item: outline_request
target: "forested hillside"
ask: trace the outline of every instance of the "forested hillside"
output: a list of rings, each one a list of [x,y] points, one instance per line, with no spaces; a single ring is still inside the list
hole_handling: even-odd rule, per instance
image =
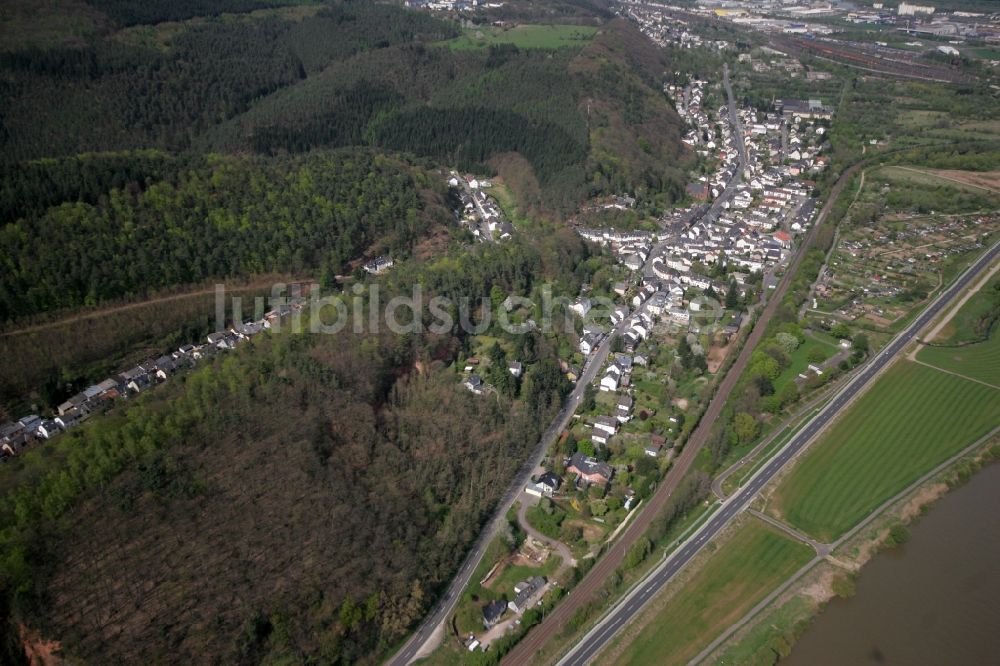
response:
[[[308,16],[276,14],[233,16],[194,23],[179,30],[163,28],[161,40],[148,43],[147,32],[126,31],[111,38],[97,39],[81,47],[31,48],[0,53],[0,96],[6,103],[0,113],[0,146],[5,161],[56,156],[85,151],[157,147],[176,150],[186,148],[194,137],[223,120],[248,109],[254,101],[303,79],[332,61],[362,50],[383,48],[391,44],[440,39],[455,35],[455,27],[430,17],[387,6],[360,1],[320,8]],[[174,3],[107,2],[144,14],[148,5],[155,14]],[[272,4],[247,0],[244,4]]]
[[[559,222],[594,195],[629,192],[652,206],[669,203],[682,193],[680,121],[660,90],[668,64],[635,28],[611,16],[601,0],[515,1],[484,14],[487,20],[536,20],[589,26],[580,36],[557,46],[453,49],[448,44],[468,27],[398,5],[356,0],[51,0],[42,12],[31,0],[13,0],[0,25],[0,58],[0,366],[0,422],[34,412],[48,419],[58,402],[132,363],[206,339],[211,283],[221,280],[248,297],[265,289],[267,280],[314,279],[327,294],[370,279],[380,281],[385,299],[422,284],[424,295],[502,301],[504,293],[538,297],[543,284],[570,298],[607,260]],[[456,370],[484,341],[463,330],[432,334],[264,334],[170,376],[163,385],[102,403],[102,412],[49,441],[31,440],[0,468],[0,663],[24,663],[22,645],[43,642],[73,663],[375,663],[407,634],[439,595],[496,502],[570,389],[557,360],[571,342],[565,333],[508,334],[493,322],[495,394],[476,396],[459,387]],[[518,228],[502,243],[477,243],[456,225],[445,180],[451,167],[502,177],[517,198]],[[358,263],[383,253],[396,261],[389,273],[369,278]],[[522,379],[505,371],[508,352],[526,367]]]
[[[79,46],[32,47],[0,52],[0,153],[4,162],[71,155],[79,152],[144,149],[213,151],[301,152],[319,147],[370,146],[412,153],[480,172],[526,162],[495,159],[514,152],[524,157],[538,188],[517,188],[523,209],[545,214],[568,215],[588,196],[627,190],[663,203],[679,198],[683,184],[679,120],[661,93],[662,77],[668,66],[656,48],[625,20],[606,23],[589,43],[557,49],[519,49],[512,45],[457,51],[436,45],[459,33],[455,24],[397,7],[353,0],[348,2],[245,14],[229,14],[191,22],[132,27]],[[169,10],[143,3],[94,1],[120,25],[185,18],[207,2],[180,3]],[[247,0],[233,3],[230,9],[284,4]],[[512,182],[524,181],[524,173],[515,173]]]
[[[661,203],[669,203],[682,197],[684,181],[681,169],[686,164],[680,144],[680,120],[662,95],[662,75],[670,63],[636,28],[625,21],[612,21],[582,48],[563,48],[553,51],[501,45],[479,50],[455,50],[412,44],[361,52],[271,96],[230,121],[206,133],[203,148],[232,150],[247,146],[261,152],[300,151],[319,146],[351,145],[361,142],[438,158],[468,170],[489,172],[504,162],[496,157],[515,151],[525,158],[541,190],[534,194],[522,187],[517,193],[524,208],[543,214],[568,214],[587,197],[614,192],[630,191]]]
[[[54,309],[94,304],[127,296],[134,297],[166,287],[242,275],[322,271],[331,276],[346,270],[347,262],[367,251],[386,251],[405,258],[415,240],[437,224],[447,223],[451,216],[443,202],[443,182],[394,158],[353,151],[271,159],[217,158],[144,189],[113,189],[94,203],[65,203],[0,229],[0,243],[6,249],[0,261],[0,318],[7,319]]]
[[[0,583],[17,618],[61,643],[65,654],[89,663],[156,662],[167,658],[225,663],[315,659],[323,663],[371,662],[420,618],[456,566],[481,523],[569,388],[553,359],[552,339],[535,333],[509,337],[530,370],[509,397],[476,397],[459,387],[446,367],[467,344],[461,335],[350,335],[334,336],[268,335],[140,398],[126,409],[93,421],[39,450],[32,450],[0,468],[2,544]],[[413,268],[386,287],[392,292],[419,278],[432,294],[486,296],[491,288],[528,293],[545,279],[574,291],[586,266],[587,249],[575,235],[561,231],[536,248],[525,244],[489,245]]]

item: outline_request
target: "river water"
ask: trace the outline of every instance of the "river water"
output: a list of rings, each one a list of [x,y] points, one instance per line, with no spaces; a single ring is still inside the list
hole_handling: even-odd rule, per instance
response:
[[[911,539],[902,547],[878,554],[862,569],[854,598],[833,600],[796,644],[783,666],[904,665],[978,666],[1000,664],[1000,464],[994,464],[980,471],[965,485],[950,492],[930,508],[928,514],[910,525]]]

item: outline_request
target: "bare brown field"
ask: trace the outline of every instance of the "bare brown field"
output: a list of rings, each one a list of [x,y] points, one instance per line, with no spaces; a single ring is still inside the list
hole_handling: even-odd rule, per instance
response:
[[[1000,171],[980,172],[952,170],[927,169],[928,172],[945,179],[977,187],[996,193],[1000,193]]]

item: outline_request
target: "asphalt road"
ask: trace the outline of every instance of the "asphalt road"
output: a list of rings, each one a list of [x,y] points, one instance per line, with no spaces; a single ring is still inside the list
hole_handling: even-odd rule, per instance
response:
[[[517,476],[487,525],[480,534],[444,595],[406,643],[387,663],[391,666],[404,666],[412,662],[439,625],[444,624],[454,610],[462,590],[467,586],[499,525],[525,485],[529,482],[534,469],[540,465],[551,443],[559,433],[567,427],[581,400],[586,386],[592,382],[608,358],[612,339],[629,329],[629,317],[612,330],[588,359],[575,387],[550,427],[546,430],[531,456],[519,470]],[[691,221],[696,222],[704,216],[719,216],[723,203],[732,197],[738,184],[742,182],[743,166],[747,160],[742,129],[732,95],[726,66],[724,73],[724,84],[730,99],[729,110],[740,157],[736,172],[721,195],[700,215]],[[642,270],[645,274],[657,252],[653,251]]]
[[[516,478],[503,497],[488,524],[484,527],[444,595],[407,642],[386,664],[394,666],[404,666],[412,662],[439,625],[444,624],[454,610],[462,590],[466,587],[484,555],[490,541],[524,487],[530,480],[532,473],[542,462],[550,445],[559,434],[567,428],[583,397],[586,386],[592,382],[607,360],[613,338],[628,330],[631,317],[627,317],[615,327],[588,358],[573,390],[568,396],[559,412],[536,446],[528,460],[519,468]]]
[[[762,337],[768,321],[772,317],[783,294],[788,288],[804,253],[800,251],[794,257],[778,287],[748,337],[738,357],[719,384],[716,394],[706,409],[699,424],[688,439],[667,474],[645,506],[588,573],[553,610],[548,613],[542,623],[530,631],[502,660],[502,665],[520,666],[534,662],[536,653],[559,634],[573,615],[592,600],[621,563],[629,547],[646,532],[653,521],[665,507],[693,464],[700,450],[708,440],[712,424],[720,415],[728,397],[748,363],[753,349]],[[728,84],[728,73],[724,72],[724,82],[729,96],[730,120],[736,122],[735,131],[739,137],[743,134],[735,113],[735,102]],[[732,181],[737,182],[741,176],[745,151],[740,151],[740,163]],[[713,209],[736,189],[731,182],[725,193],[713,205]],[[827,215],[832,205],[828,202],[816,225]],[[808,247],[815,229],[801,247]],[[835,187],[834,198],[840,192]]]
[[[706,524],[691,535],[688,540],[636,588],[559,662],[560,666],[578,666],[590,663],[624,625],[629,623],[636,613],[693,558],[698,554],[707,542],[715,536],[756,497],[760,490],[860,393],[873,381],[876,377],[942,310],[945,306],[967,286],[976,275],[1000,255],[1000,242],[989,250],[928,306],[912,323],[866,364],[865,368],[843,388],[831,402],[821,411],[772,459],[757,472],[744,487],[727,500]]]

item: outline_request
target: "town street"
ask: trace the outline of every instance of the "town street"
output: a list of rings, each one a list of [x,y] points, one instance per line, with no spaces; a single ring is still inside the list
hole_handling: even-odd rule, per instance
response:
[[[492,517],[480,534],[440,601],[411,637],[388,663],[394,666],[404,666],[425,652],[425,645],[434,637],[436,628],[445,624],[455,607],[462,591],[467,585],[497,530],[525,486],[531,479],[531,475],[542,462],[550,445],[561,432],[566,429],[582,399],[586,388],[594,379],[607,360],[613,339],[628,330],[631,319],[625,318],[602,341],[596,350],[588,357],[574,388],[567,397],[563,406],[540,440],[529,458],[520,468],[512,484],[501,500]]]
[[[631,317],[627,317],[614,328],[587,359],[574,389],[526,462],[519,470],[511,486],[505,494],[492,517],[480,534],[442,598],[401,649],[387,663],[393,666],[404,666],[432,649],[441,635],[437,628],[444,626],[453,611],[463,590],[468,584],[500,524],[537,467],[541,464],[551,443],[569,424],[582,399],[586,386],[593,382],[598,372],[605,364],[609,354],[612,340],[628,330]],[[729,82],[728,65],[724,70],[724,83],[728,98],[729,118],[737,145],[738,155],[735,172],[723,191],[714,202],[692,218],[691,225],[704,218],[711,219],[717,218],[727,202],[735,196],[738,185],[742,182],[743,170],[748,158],[738,111]],[[660,254],[654,247],[640,273],[648,274],[653,260]],[[648,506],[644,513],[649,513]]]
[[[861,393],[874,381],[877,377],[905,348],[974,278],[1000,255],[1000,242],[991,248],[928,306],[921,315],[866,364],[864,369],[847,384],[826,406],[738,491],[725,501],[709,521],[689,537],[673,554],[630,593],[559,662],[560,666],[576,666],[590,663],[617,633],[624,626],[689,562],[737,515],[747,507],[765,485],[801,451]]]

